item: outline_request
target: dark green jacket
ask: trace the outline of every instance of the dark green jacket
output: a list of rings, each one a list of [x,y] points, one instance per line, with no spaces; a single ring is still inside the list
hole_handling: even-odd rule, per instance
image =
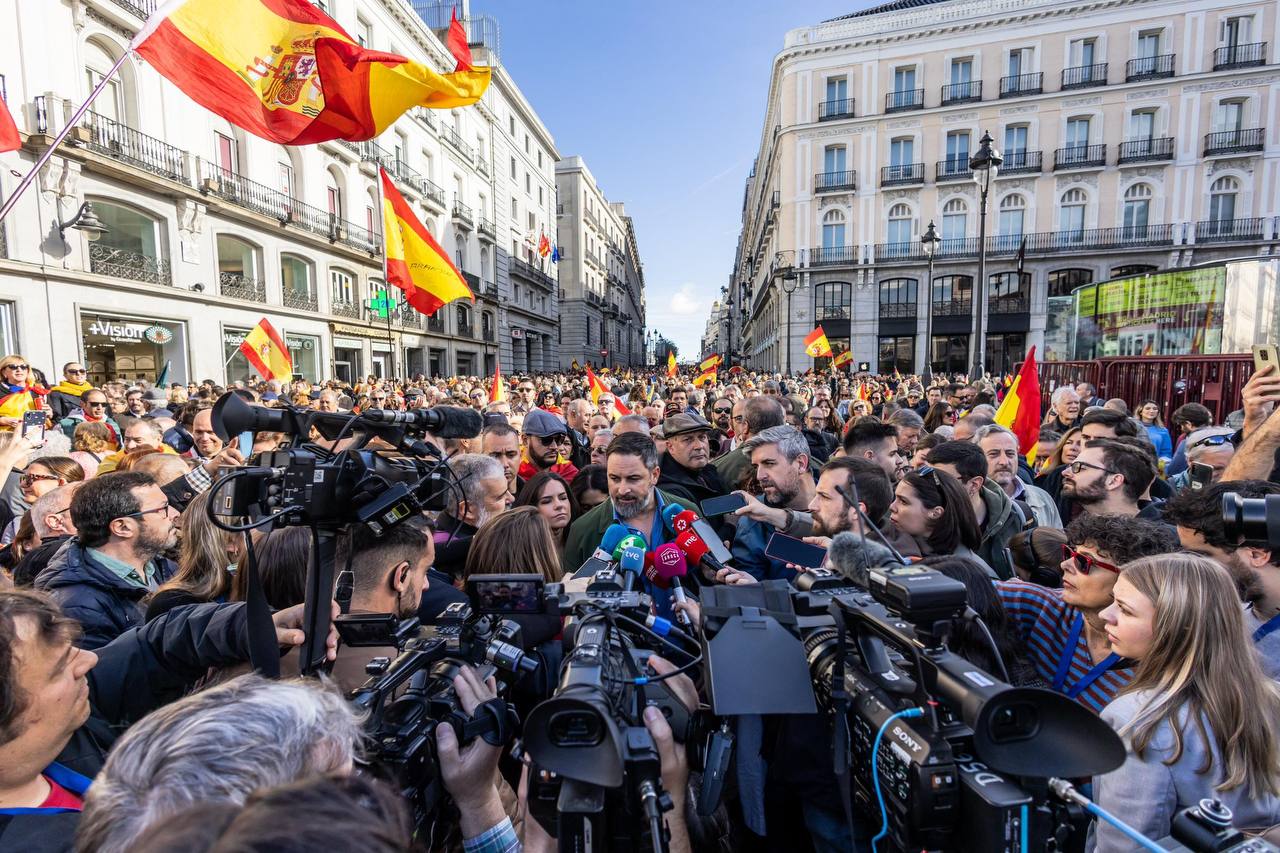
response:
[[[605,532],[613,523],[614,510],[611,498],[589,511],[571,525],[562,557],[562,569],[569,574],[575,572],[591,555],[599,544]],[[664,501],[677,504],[696,513],[699,509],[696,504],[683,498],[677,497],[659,489]],[[649,543],[651,549],[660,543]]]

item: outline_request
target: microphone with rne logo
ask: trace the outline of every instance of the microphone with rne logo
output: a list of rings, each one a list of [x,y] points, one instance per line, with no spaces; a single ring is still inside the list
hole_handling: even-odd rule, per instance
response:
[[[686,603],[687,599],[682,586],[681,578],[687,575],[687,560],[677,544],[665,543],[654,552],[651,560],[646,567],[646,575],[653,583],[661,588],[672,590],[673,598],[679,603]],[[676,620],[686,627],[692,627],[691,619],[685,611],[679,609],[676,613]]]
[[[721,561],[711,554],[707,546],[693,529],[689,529],[680,534],[677,538],[675,544],[686,557],[689,564],[702,567],[713,574],[726,567],[725,563]]]
[[[673,529],[679,534],[691,529],[697,534],[713,557],[722,563],[727,563],[732,560],[732,554],[725,546],[714,529],[704,519],[700,518],[691,510],[684,510],[673,518]]]

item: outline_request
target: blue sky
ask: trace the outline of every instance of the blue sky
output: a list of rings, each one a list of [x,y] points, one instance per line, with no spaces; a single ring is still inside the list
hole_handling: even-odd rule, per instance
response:
[[[786,31],[873,5],[867,0],[806,0],[796,4],[748,0],[734,2],[606,0],[542,3],[472,0],[471,14],[490,14],[500,20],[503,62],[553,135],[562,156],[582,155],[609,200],[623,202],[634,219],[647,288],[648,324],[677,342],[682,358],[695,356],[711,305],[728,279],[739,230],[743,187],[759,142],[773,57],[781,49]]]

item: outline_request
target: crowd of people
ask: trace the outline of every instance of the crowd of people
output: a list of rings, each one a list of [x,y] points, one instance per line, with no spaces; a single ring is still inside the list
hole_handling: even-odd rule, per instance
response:
[[[331,413],[466,406],[482,414],[479,435],[431,440],[457,483],[440,513],[423,513],[378,535],[361,525],[340,542],[336,564],[351,567],[350,610],[435,622],[475,575],[525,572],[568,583],[616,523],[641,536],[650,551],[676,538],[663,513],[672,504],[699,514],[706,500],[737,493],[740,507],[707,519],[733,557],[723,570],[691,573],[686,602],[649,578],[639,579],[658,616],[698,618],[701,587],[792,580],[809,569],[768,553],[775,532],[824,548],[843,533],[867,538],[866,561],[916,561],[965,583],[994,644],[958,620],[951,649],[1014,684],[1055,690],[1100,715],[1125,741],[1124,765],[1091,781],[1095,800],[1152,839],[1167,836],[1176,811],[1211,797],[1230,805],[1237,826],[1265,835],[1280,819],[1280,542],[1229,535],[1220,511],[1224,494],[1256,499],[1280,493],[1280,372],[1256,371],[1225,424],[1195,401],[1166,413],[1156,400],[1101,399],[1089,383],[1052,388],[1034,448],[995,420],[1003,385],[986,379],[762,374],[736,369],[698,387],[658,372],[604,373],[604,392],[578,373],[415,380],[206,382],[158,387],[123,380],[90,385],[83,365],[69,362],[50,385],[18,354],[0,359],[0,671],[0,851],[79,850],[407,850],[429,842],[408,836],[404,804],[380,784],[350,771],[360,758],[360,718],[341,696],[362,684],[375,649],[347,647],[328,637],[328,678],[267,680],[248,671],[246,552],[251,545],[288,673],[297,673],[305,580],[313,540],[304,527],[255,531],[251,543],[212,524],[207,513],[212,485],[259,453],[286,445],[291,436],[258,431],[248,445],[217,433],[212,407],[226,393],[260,407],[296,406]],[[732,795],[714,832],[691,815],[689,762],[662,714],[650,708],[643,719],[660,753],[671,849],[816,850],[869,849],[846,819],[833,769],[829,720],[783,716],[739,732]],[[448,725],[437,729],[441,776],[461,815],[460,842],[467,851],[550,850],[556,845],[528,810],[528,767],[482,739],[462,746]],[[512,699],[527,706],[556,686],[565,626],[557,614],[521,616],[523,646],[541,665]],[[465,667],[453,682],[467,715],[496,695],[496,686]],[[1108,852],[1139,848],[1105,822],[1093,828],[1087,849]],[[692,712],[706,699],[698,680],[678,674],[669,683]],[[661,674],[675,667],[657,656],[649,664]]]

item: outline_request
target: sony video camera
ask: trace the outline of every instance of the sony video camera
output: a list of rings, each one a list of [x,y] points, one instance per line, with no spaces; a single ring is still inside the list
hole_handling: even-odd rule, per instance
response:
[[[1230,539],[1239,539],[1267,542],[1272,550],[1280,550],[1280,495],[1269,495],[1259,498],[1247,498],[1235,493],[1227,493],[1222,496],[1222,509],[1225,535]]]

